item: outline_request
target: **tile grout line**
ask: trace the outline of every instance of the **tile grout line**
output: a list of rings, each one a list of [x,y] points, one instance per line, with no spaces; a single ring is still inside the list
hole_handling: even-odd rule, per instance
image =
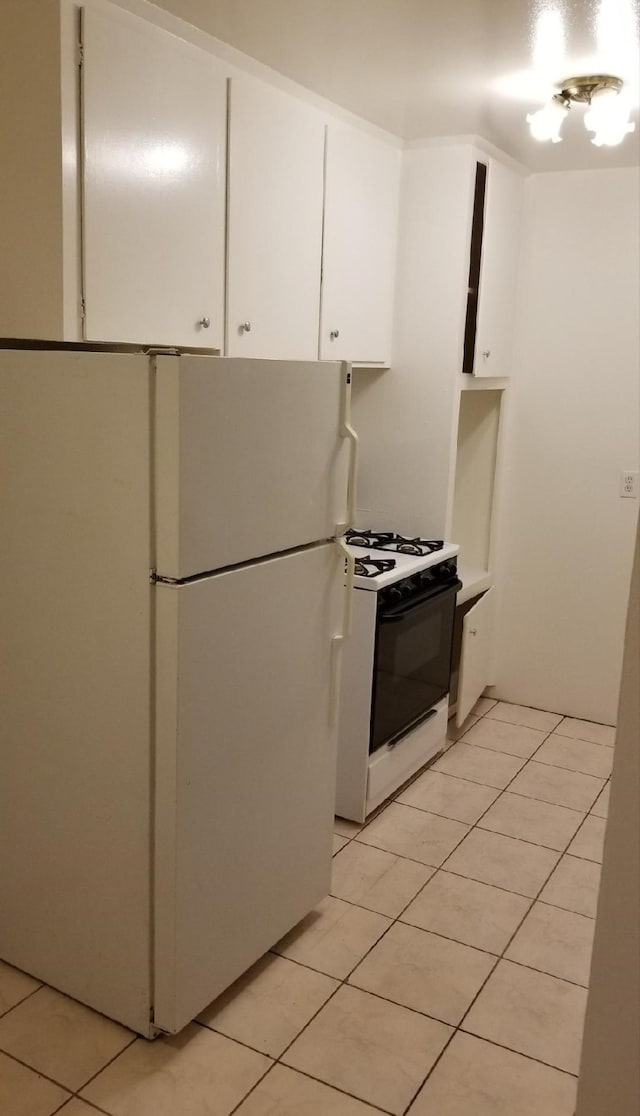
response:
[[[364,989],[359,989],[358,986],[351,983],[350,979],[360,965],[364,962],[366,958],[377,946],[396,923],[400,920],[402,916],[411,904],[418,896],[422,891],[431,881],[435,876],[445,865],[447,860],[464,840],[472,830],[478,823],[489,809],[494,805],[494,802],[498,800],[510,784],[511,781],[516,778],[520,771],[529,761],[525,759],[525,761],[519,771],[515,773],[511,780],[505,788],[493,788],[499,790],[499,793],[496,798],[479,817],[474,825],[470,826],[460,839],[447,855],[441,865],[437,866],[437,867],[429,865],[422,865],[428,867],[435,867],[435,870],[430,877],[415,895],[410,898],[402,909],[396,917],[391,920],[389,924],[385,929],[378,939],[374,942],[366,952],[358,961],[353,967],[347,975],[341,980],[339,985],[336,988],[331,995],[312,1017],[309,1019],[305,1025],[291,1041],[291,1042],[280,1055],[273,1064],[279,1064],[284,1056],[287,1052],[310,1025],[317,1016],[338,992],[343,987],[346,985],[359,991],[363,992],[368,995],[373,995],[377,998],[389,1003],[394,1004],[394,1006],[398,1006],[410,1011],[415,1009],[406,1008],[406,1006],[398,1004],[396,1001],[386,999],[385,997],[379,996]],[[434,1063],[431,1067],[427,1075],[420,1085],[418,1090],[411,1100],[409,1107],[414,1101],[417,1094],[424,1085],[426,1081],[435,1067],[435,1066],[442,1056],[458,1030],[460,1025],[453,1027],[453,1025],[442,1020],[435,1019],[433,1016],[429,1016],[425,1013],[419,1012],[415,1013],[426,1018],[434,1019],[434,1021],[439,1022],[443,1025],[453,1028],[452,1032],[440,1053]],[[497,965],[501,959],[502,955],[498,956],[491,954],[487,953],[486,955],[491,957],[495,957],[495,964],[491,968],[486,978],[473,1001],[471,1002],[473,1003],[486,983],[486,982],[496,969]],[[535,899],[532,899],[531,900],[523,918],[514,932],[513,938],[522,924],[522,923],[529,913],[535,901]],[[367,826],[371,823],[366,821],[365,822],[359,831],[350,839],[348,843],[354,840],[357,840],[357,838]],[[375,818],[380,816],[393,801],[395,801],[395,798],[393,798],[384,805],[383,809],[375,814],[374,818],[371,819],[372,822]],[[548,876],[550,876],[555,869],[558,862],[557,860]],[[469,1007],[462,1017],[463,1020],[473,1004],[470,1004]],[[547,737],[546,736],[540,741],[539,748],[544,743]],[[549,877],[546,878],[540,890],[540,892],[545,885]],[[511,943],[512,937],[504,948],[507,949]],[[354,1098],[360,1100],[364,1103],[368,1103],[363,1100],[363,1098]],[[342,852],[347,847],[346,845],[338,852]],[[323,1084],[327,1085],[329,1083],[324,1080]],[[298,962],[303,967],[310,967],[308,966],[304,966],[302,963]],[[349,904],[356,907],[357,907],[357,904]],[[422,772],[417,773],[418,778]],[[398,793],[401,793],[401,789],[399,787]],[[531,897],[527,896],[523,898],[531,899],[529,898]],[[411,925],[409,924],[403,923],[403,925]],[[315,1080],[322,1080],[320,1079],[312,1078]],[[366,842],[361,842],[362,844],[366,844]],[[329,1087],[335,1087],[333,1084]],[[424,863],[419,861],[416,863]],[[280,1063],[285,1065],[288,1063]],[[345,1095],[353,1095],[348,1093]],[[381,913],[379,912],[371,912],[374,913]],[[237,1111],[237,1108],[232,1111]],[[484,749],[488,751],[491,749]],[[334,898],[340,898],[338,897],[334,896]],[[359,908],[362,909],[368,909],[366,908]],[[478,951],[481,952],[487,952],[485,951]],[[325,975],[331,975],[329,974],[322,974]],[[508,889],[502,889],[506,891]],[[458,944],[464,944],[463,942]],[[293,960],[290,957],[289,960]],[[318,969],[313,971],[319,971]],[[525,843],[530,843],[528,842],[522,842]],[[381,850],[384,851],[389,851],[387,850]],[[390,916],[384,916],[387,917],[392,917]],[[474,947],[468,947],[471,948],[476,948]],[[276,955],[279,956],[284,956],[282,955]],[[313,1077],[309,1074],[308,1076]],[[441,937],[445,936],[439,935]],[[267,1073],[270,1071],[268,1069]]]
[[[50,1116],[59,1116],[60,1113],[64,1116],[65,1107],[67,1107],[75,1100],[79,1100],[91,1110],[101,1114],[101,1116],[113,1116],[113,1113],[108,1113],[106,1110],[96,1106],[94,1102],[90,1102],[74,1093],[64,1101],[62,1106],[54,1111]]]
[[[525,920],[529,915],[535,904],[538,900],[540,895],[546,886],[561,860],[564,855],[566,855],[568,849],[574,838],[581,828],[589,815],[588,812],[573,810],[573,812],[583,814],[583,817],[575,832],[569,840],[563,850],[549,850],[547,851],[559,852],[556,861],[543,882],[535,897],[525,896],[522,897],[530,900],[529,904],[522,918],[516,927],[508,942],[505,945],[501,954],[497,956],[496,961],[489,972],[485,980],[466,1010],[459,1023],[452,1032],[447,1042],[444,1046],[437,1058],[431,1067],[427,1075],[414,1095],[409,1105],[405,1111],[405,1115],[408,1113],[418,1094],[424,1086],[442,1057],[455,1036],[462,1027],[462,1024],[467,1016],[473,1005],[483,990],[489,980],[496,970],[500,961],[504,959],[504,955],[509,948],[513,940],[523,924]],[[479,828],[483,832],[490,832],[492,831],[483,830],[479,824],[492,807],[497,803],[504,794],[508,792],[509,788],[523,769],[532,761],[549,737],[554,733],[558,726],[558,724],[544,734],[537,747],[534,751],[528,758],[524,758],[524,762],[508,783],[502,788],[492,788],[499,790],[498,794],[491,804],[482,812],[461,840],[452,848],[443,861],[435,870],[429,879],[396,917],[385,932],[385,935],[397,921],[401,920],[403,915],[410,904],[416,899],[435,877],[439,871],[446,870],[446,866],[449,859],[453,854],[462,842],[475,828]],[[592,808],[603,790],[607,780],[605,780],[593,801],[590,808]],[[355,834],[351,840],[356,840],[362,831],[369,823],[365,822],[365,825]],[[536,846],[534,842],[527,842],[520,838],[511,838],[513,839],[520,840],[524,843],[533,845],[535,847],[546,847],[544,846]],[[451,747],[453,746],[461,740],[464,740],[464,735],[451,743]],[[487,714],[482,714],[474,724],[478,724],[482,717],[486,717]],[[483,749],[486,751],[491,751],[495,753],[497,749]],[[463,776],[451,776],[449,777],[463,779]],[[521,1052],[515,1051],[513,1053],[520,1053],[521,1056],[530,1057],[527,1055],[522,1055]],[[559,805],[556,803],[544,803],[548,805]],[[466,779],[467,782],[474,782],[476,780]],[[526,798],[530,796],[521,795],[518,797]],[[508,889],[504,888],[499,890],[503,890],[508,893],[509,893]],[[419,772],[416,777],[417,779],[423,772]],[[544,802],[545,800],[532,799],[536,801]],[[385,810],[390,803],[391,802],[386,802]],[[467,745],[469,746],[482,747],[479,745]],[[494,718],[486,718],[489,720],[497,720]],[[570,807],[563,807],[566,809],[574,809]],[[395,797],[389,801],[396,801]],[[497,753],[509,755],[510,753],[504,753]],[[513,726],[516,727],[528,727],[526,726]],[[446,755],[447,749],[442,755]],[[520,759],[524,757],[512,757]],[[486,784],[476,784],[474,785],[488,785]],[[359,842],[363,844],[367,844],[367,842]],[[420,861],[416,861],[416,863],[424,863]],[[461,877],[471,879],[473,877]],[[520,966],[524,968],[528,968],[528,966]],[[402,803],[397,803],[400,805],[406,805]],[[536,1059],[530,1059],[534,1061],[539,1061]],[[453,874],[459,875],[459,873],[450,873]],[[447,774],[449,773],[443,772],[441,774]],[[551,976],[553,974],[543,974]],[[492,1041],[486,1039],[482,1041]],[[561,1072],[570,1072],[568,1071],[558,1071]],[[580,772],[576,772],[576,774],[581,774]],[[428,813],[428,811],[423,811],[424,813]],[[514,894],[520,894],[518,893],[510,892]],[[459,943],[463,945],[468,943]],[[554,978],[558,980],[563,978]],[[556,1069],[559,1067],[550,1067]],[[543,971],[539,970],[531,970],[534,971]],[[539,732],[543,730],[535,730]],[[394,854],[398,856],[402,854]],[[548,1063],[540,1063],[545,1065]],[[500,722],[503,723],[510,723],[508,722]],[[380,850],[383,851],[390,851],[388,850]],[[361,961],[364,961],[364,956]],[[491,711],[488,709],[487,713]],[[397,792],[400,794],[401,790]],[[427,768],[428,771],[431,768]],[[412,785],[410,782],[408,785]],[[415,809],[419,809],[416,806]],[[380,937],[384,937],[384,934]],[[369,954],[367,953],[365,957]]]
[[[329,1088],[335,1089],[339,1092],[363,1103],[362,1099],[342,1088],[316,1077],[309,1073],[287,1064],[281,1060],[294,1044],[342,988],[347,981],[348,976],[342,979],[335,977],[330,978],[339,982],[328,997],[318,1008],[285,1047],[278,1056],[273,1058],[272,1063],[261,1077],[230,1112],[228,1116],[233,1116],[244,1102],[273,1069],[278,1065],[290,1070],[301,1074]],[[387,1116],[393,1116],[387,1111],[374,1104],[373,1107]],[[391,927],[386,927],[382,935],[370,948],[369,952]],[[311,968],[299,962],[293,962],[303,968]],[[231,1038],[218,1030],[217,1034],[222,1034],[227,1038]],[[255,1052],[255,1048],[249,1047],[248,1048]],[[331,976],[324,972],[323,976]],[[275,953],[274,956],[284,956]],[[292,961],[294,959],[286,958],[286,960]],[[233,1038],[231,1041],[240,1041]],[[210,1030],[216,1030],[212,1026]],[[316,972],[320,970],[310,970]]]
[[[370,1104],[370,1101],[364,1101],[362,1097],[358,1097],[353,1094],[347,1092],[339,1087],[317,1078],[312,1075],[287,1064],[286,1062],[282,1062],[282,1059],[291,1048],[312,1023],[343,987],[347,986],[368,995],[373,995],[375,998],[383,1000],[396,1006],[403,1006],[395,1003],[395,1001],[389,1000],[359,988],[355,985],[349,983],[350,978],[359,966],[366,958],[377,946],[400,918],[420,892],[416,893],[416,896],[410,898],[396,917],[384,916],[390,918],[389,925],[384,929],[382,933],[372,944],[367,951],[363,954],[349,971],[344,978],[332,977],[340,982],[327,999],[310,1018],[281,1053],[274,1061],[273,1066],[271,1065],[260,1080],[261,1082],[276,1065],[280,1064],[296,1072],[300,1072],[311,1079],[319,1082],[329,1088],[334,1088],[348,1096],[360,1101],[361,1103]],[[383,804],[381,809],[376,811],[370,819],[365,821],[357,832],[352,837],[348,839],[347,844],[352,843],[363,831],[370,824],[378,817],[382,815],[390,804],[395,801],[395,796],[393,796]],[[257,1082],[252,1088],[232,1111],[228,1116],[233,1116],[238,1110],[240,1106],[254,1090],[260,1082]],[[292,958],[286,958],[287,960],[292,961],[301,967],[311,969],[316,972],[322,972]],[[434,1017],[428,1016],[424,1013],[416,1012],[426,1018],[434,1019],[434,1021],[439,1022],[446,1026],[451,1026],[451,1024],[445,1024],[440,1020],[435,1020]],[[430,768],[428,767],[416,773],[416,778]],[[374,1105],[373,1107],[386,1114],[389,1110],[381,1109]],[[269,951],[275,956],[286,956],[282,954],[276,954],[273,949]],[[396,793],[400,794],[406,785],[405,783]],[[336,856],[348,846],[346,845],[334,855]],[[430,878],[431,879],[439,869],[436,867]],[[358,908],[358,904],[351,903],[348,905]],[[434,867],[434,866],[422,864],[423,867]],[[462,841],[467,836],[466,832],[461,839]],[[331,976],[331,974],[324,973],[321,975]],[[427,880],[424,886],[431,881]],[[330,896],[333,898],[340,898],[335,896]],[[381,912],[369,912],[378,914]],[[451,1039],[455,1032],[452,1032]],[[359,908],[365,910],[368,908]],[[413,1009],[404,1009],[408,1011]],[[343,836],[341,833],[337,835]],[[360,843],[366,844],[364,841]],[[343,900],[338,901],[349,902]]]
[[[455,1028],[450,1036],[448,1041],[443,1048],[424,1079],[414,1094],[408,1106],[404,1111],[404,1116],[408,1114],[417,1097],[424,1087],[458,1032],[464,1019],[495,971],[505,951],[512,942],[513,934],[500,954],[496,958],[495,964],[491,968],[485,979]],[[468,832],[471,833],[495,803],[499,801],[502,796],[520,772],[526,766],[529,761],[525,761],[504,788],[502,788],[494,801],[483,811],[470,828]],[[444,870],[448,860],[455,850],[453,848],[434,874],[434,878],[438,871]],[[529,913],[535,900],[532,900],[529,905],[522,919],[516,929],[516,933]],[[540,741],[539,747],[541,747],[546,737]]]
[[[496,971],[501,960],[505,959],[504,956],[532,909],[539,896],[549,880],[564,853],[561,852],[553,867],[545,878],[535,897],[531,899],[529,906],[494,964],[464,1013],[447,1043],[430,1069],[427,1075],[404,1112],[403,1116],[407,1116],[411,1107],[443,1056],[456,1034],[462,1029],[462,1025],[490,979]],[[479,817],[469,831],[470,833],[476,828],[481,828],[478,824],[489,810],[504,794],[520,772],[533,758],[539,749],[544,743],[553,730],[551,730],[540,742],[539,747],[525,763],[502,790],[493,803]],[[454,848],[437,871],[444,870],[448,860],[455,850]],[[572,837],[565,848],[565,852],[573,838]],[[425,888],[430,881],[426,881]],[[529,1055],[520,1055],[526,1057]]]
[[[585,775],[590,778],[606,781],[610,776],[598,775],[581,769],[568,767],[557,763],[553,764],[547,760],[538,758],[534,761],[546,767],[550,767],[556,770],[568,771],[573,774]],[[537,750],[529,757],[524,757],[508,752],[501,752],[496,749],[484,748],[485,751],[489,751],[495,754],[501,754],[510,756],[513,758],[524,758],[524,766],[533,759],[536,754]],[[463,738],[455,743],[466,743],[471,747],[479,748],[484,746],[475,743],[466,741]],[[545,739],[540,746],[547,742]]]
[[[73,1091],[73,1096],[83,1101],[86,1099],[81,1096],[81,1090],[83,1090],[114,1062],[137,1042],[142,1038],[135,1032],[132,1038],[120,1051],[111,1058],[95,1073],[90,1076],[78,1089]],[[98,1107],[98,1111],[107,1111]],[[113,1116],[113,1114],[107,1114],[107,1116]],[[94,1102],[87,1102],[93,1104],[95,1108]],[[152,1041],[146,1039],[143,1041]]]
[[[18,1056],[0,1048],[0,1053],[37,1075],[43,1078],[59,1088],[64,1089],[69,1094],[63,1103],[67,1103],[76,1095],[68,1086],[62,1085],[60,1081],[52,1077],[43,1071],[36,1069],[34,1066],[30,1065]]]
[[[554,733],[552,731],[546,734],[529,756],[523,756],[517,753],[509,752],[504,749],[491,748],[485,745],[466,739],[466,734],[453,742],[452,746],[434,759],[434,763],[443,758],[452,750],[455,744],[462,743],[469,747],[481,749],[497,755],[509,756],[514,759],[523,759],[522,767],[535,758],[540,749]],[[580,774],[606,782],[611,778],[610,772],[607,776],[598,775],[578,769],[571,768],[558,764],[553,764],[541,758],[535,761],[555,769],[569,771],[575,774]],[[458,777],[474,782],[469,776],[461,776],[451,775],[451,777]],[[528,727],[509,724],[511,728],[526,728]],[[577,741],[581,743],[591,743],[587,741]],[[530,730],[537,732],[543,732],[543,730]],[[494,722],[502,724],[507,724],[507,722]],[[477,726],[473,725],[469,732]],[[442,771],[442,775],[450,773]],[[562,738],[568,740],[573,738]]]
[[[515,774],[510,781],[504,788],[496,786],[495,784],[481,783],[477,780],[473,779],[468,776],[461,776],[430,767],[418,772],[418,777],[432,769],[436,774],[440,774],[452,779],[456,779],[461,782],[470,783],[475,786],[484,786],[501,792],[507,789],[514,780],[534,757],[535,753],[528,759],[514,756],[508,753],[502,753],[492,749],[481,749],[486,752],[490,752],[494,755],[503,755],[508,756],[513,759],[524,759],[521,767]],[[603,784],[594,800],[594,804],[610,780],[597,776],[587,775],[588,778],[596,779]],[[544,802],[550,805],[558,805],[558,803],[549,802],[545,799],[541,799],[531,795],[525,795],[520,792],[514,791],[509,791],[521,797],[529,798],[535,801],[539,801]],[[360,832],[380,815],[378,814],[364,825],[350,840],[357,840]],[[582,775],[587,773],[570,771],[570,769],[560,768],[553,768],[556,770],[564,770],[571,774]],[[570,809],[580,813],[584,812],[573,807],[563,806],[564,809]],[[386,803],[387,806],[396,801],[395,797]],[[480,749],[479,745],[470,745],[468,746]],[[541,766],[552,767],[552,765],[544,764]],[[405,803],[397,802],[401,805],[405,805]],[[435,759],[443,758],[440,756]]]
[[[470,950],[480,953],[497,961],[502,960],[502,955],[469,943],[434,930],[427,930],[423,927],[403,920],[399,917],[391,920],[392,925],[388,926],[379,937],[356,964],[347,977],[340,979],[312,966],[281,954],[272,954],[273,956],[282,958],[302,968],[321,976],[338,981],[338,986],[317,1010],[308,1022],[318,1014],[329,1000],[339,991],[339,986],[348,983],[349,986],[388,1003],[403,1007],[407,1007],[399,1001],[384,995],[380,992],[373,992],[359,985],[351,983],[351,978],[368,955],[382,940],[391,929],[393,924],[398,922],[403,926],[464,947]],[[595,922],[595,918],[566,908],[560,908],[546,901],[512,892],[506,892],[528,901],[529,906],[515,932],[516,933],[536,902],[556,910]],[[556,976],[525,962],[507,959],[513,964],[531,971],[542,973],[568,984],[583,988],[588,987],[565,977]],[[213,1025],[203,1023],[198,1020],[193,1020],[197,1024],[233,1040],[257,1053],[265,1053],[256,1046],[252,1046],[244,1040],[229,1035],[222,1031],[217,1030]],[[440,1017],[418,1008],[411,1007],[406,1009],[417,1014],[451,1027],[455,1025]],[[359,909],[371,913],[368,909],[360,907],[356,904],[349,904]],[[306,1023],[299,1033],[306,1029],[309,1023]],[[505,949],[509,947],[510,941],[505,945]],[[470,882],[482,882],[480,881],[470,880]],[[273,1055],[264,1055],[269,1057]]]
[[[590,813],[587,813],[578,827],[570,844],[576,839],[590,817],[597,816]],[[595,861],[588,857],[575,853],[570,854],[577,859],[585,861],[589,863],[594,863],[602,865],[602,861]],[[607,819],[600,819],[597,820],[603,821],[606,829]],[[564,855],[566,854],[566,849]]]
[[[351,983],[350,979],[360,965],[364,962],[366,958],[377,946],[396,923],[400,921],[403,915],[411,904],[431,881],[437,875],[438,871],[445,869],[446,863],[469,833],[476,827],[481,828],[478,824],[485,815],[507,790],[510,785],[520,772],[535,755],[539,749],[553,732],[552,728],[542,739],[534,753],[530,757],[526,758],[520,769],[514,775],[504,788],[492,788],[499,791],[497,797],[478,818],[474,824],[470,826],[459,842],[452,848],[443,862],[438,866],[425,865],[423,861],[411,861],[421,864],[425,867],[434,867],[435,870],[430,877],[414,896],[411,897],[399,913],[393,918],[380,936],[359,960],[347,975],[341,981],[324,1003],[318,1009],[291,1041],[274,1062],[274,1065],[281,1064],[288,1065],[281,1060],[298,1039],[339,991],[346,985],[364,992],[369,995],[376,995],[363,989],[358,989],[358,986]],[[560,851],[557,860],[542,884],[536,896],[533,898],[526,896],[524,898],[530,899],[527,909],[500,955],[496,957],[495,963],[491,968],[485,980],[482,984],[476,995],[464,1013],[458,1025],[454,1027],[447,1041],[434,1062],[425,1078],[424,1078],[417,1091],[412,1098],[405,1112],[406,1114],[414,1102],[418,1094],[423,1087],[455,1036],[461,1028],[463,1023],[471,1008],[482,991],[488,981],[495,971],[500,961],[504,958],[504,954],[511,944],[515,936],[528,916],[536,901],[538,901],[539,896],[550,878],[575,835],[574,833],[565,847],[564,851]],[[386,810],[391,803],[396,801],[397,797],[406,789],[411,785],[413,781],[408,782],[398,789],[397,794],[390,798],[385,804],[382,810],[375,813],[371,819],[365,821],[361,827],[352,836],[348,838],[345,845],[334,855],[336,856],[347,848],[348,845],[357,840],[364,830],[378,817]],[[358,1097],[345,1091],[334,1085],[315,1077],[311,1074],[304,1074],[313,1080],[316,1080],[327,1087],[334,1088],[338,1088],[338,1091],[354,1098],[362,1103],[369,1103],[368,1101],[364,1101],[362,1097]],[[404,1005],[398,1005],[394,1000],[388,1000],[384,997],[375,997],[404,1008],[406,1010],[414,1010],[408,1008]],[[533,1061],[543,1065],[548,1064],[534,1058],[531,1058],[527,1055],[522,1055],[521,1052],[513,1051],[521,1056],[526,1057]],[[430,769],[430,765],[416,773],[416,779],[420,777],[425,771]],[[250,1094],[249,1092],[233,1111],[234,1114]],[[576,834],[583,824],[589,814],[585,814],[576,831]],[[339,900],[348,904],[358,908],[359,904],[351,903],[347,900]],[[262,1081],[274,1066],[271,1066],[260,1080]],[[424,1013],[418,1012],[415,1014],[420,1014],[427,1018],[435,1018]],[[544,846],[537,846],[532,842],[523,841],[522,843],[535,845],[533,847],[546,847]],[[446,1026],[452,1026],[451,1024],[447,1024],[440,1020],[436,1020]],[[479,951],[484,953],[492,957],[496,955],[490,954],[486,951]],[[305,968],[310,968],[299,962],[295,962]],[[393,854],[403,859],[411,859],[409,858],[402,858],[401,854]],[[486,713],[478,717],[478,723]],[[302,1070],[295,1070],[295,1072],[305,1073]],[[519,965],[523,968],[530,968],[529,966]],[[484,749],[487,751],[495,751],[495,749]],[[358,842],[367,846],[367,842]],[[574,811],[576,813],[585,813],[582,811]],[[601,789],[596,797],[600,797]],[[486,1039],[482,1041],[487,1041],[491,1043],[491,1040]],[[561,1071],[558,1072],[568,1073],[570,1071]],[[468,943],[458,943],[465,946]],[[377,1110],[385,1112],[387,1110],[379,1109]],[[508,889],[501,889],[508,893]],[[412,925],[405,923],[400,923],[404,925]],[[530,971],[543,971],[533,969]],[[494,1043],[493,1045],[499,1046],[500,1044]],[[559,852],[554,849],[549,851]],[[337,895],[333,898],[340,899]],[[379,914],[382,912],[370,912]],[[455,740],[452,745],[459,741]],[[361,909],[368,910],[368,908],[359,908]],[[344,836],[344,834],[337,834],[340,836]],[[449,939],[447,940],[455,941],[455,939]],[[421,811],[427,814],[428,811]],[[287,1067],[293,1070],[294,1067]],[[380,850],[388,852],[390,850]],[[445,937],[443,934],[438,936]],[[557,1067],[550,1067],[553,1068],[557,1070]],[[510,753],[501,753],[505,755]],[[293,960],[291,957],[287,960]],[[326,976],[331,974],[322,974]],[[554,978],[558,980],[563,978]],[[467,947],[470,948],[478,948],[476,947]],[[472,782],[472,779],[467,781]],[[477,784],[480,785],[487,785],[485,784]],[[456,820],[454,819],[446,819],[449,820]],[[546,975],[553,975],[551,974],[543,974]],[[576,1076],[571,1074],[569,1076]],[[404,805],[402,803],[397,804]]]
[[[11,1006],[0,1013],[0,1020],[6,1016],[15,1008],[23,1004],[42,988],[45,987],[44,983],[40,983],[37,988],[33,989]],[[21,972],[23,970],[15,970]],[[30,974],[24,974],[28,976]]]
[[[538,841],[534,841],[497,830],[493,830],[480,826],[480,823],[488,812],[496,805],[503,792],[500,792],[484,813],[479,817],[478,821],[473,823],[461,822],[458,823],[468,825],[472,828],[482,828],[484,832],[489,832],[538,847],[546,848],[550,851],[558,851],[555,846],[545,845]],[[543,800],[532,799],[527,796],[516,795],[524,800],[538,802],[542,805],[546,805],[580,815],[581,819],[574,833],[574,837],[590,813],[589,811],[581,811],[568,807],[558,806],[553,803],[549,803]],[[459,821],[459,819],[452,819],[442,814],[406,803],[399,803],[399,805],[405,805],[409,808],[428,815],[442,818],[444,820]],[[368,846],[378,848],[382,851],[389,851],[379,846],[370,845]],[[413,858],[405,857],[416,863],[424,863]],[[390,855],[402,856],[403,854],[396,853]],[[441,867],[432,865],[424,865],[428,867]],[[362,844],[370,844],[367,842],[358,842]],[[334,855],[338,856],[342,849]],[[515,792],[508,792],[515,795]]]
[[[43,1071],[29,1064],[14,1054],[2,1049],[0,1052],[6,1057],[59,1088],[65,1090],[68,1094],[59,1107],[52,1112],[51,1116],[57,1116],[72,1100],[77,1099],[95,1108],[106,1116],[114,1115],[95,1105],[95,1102],[90,1102],[80,1095],[79,1091],[74,1090],[69,1086],[62,1083]],[[95,1074],[79,1088],[84,1089],[91,1081],[136,1041],[139,1036],[136,1035],[126,1047],[111,1059]]]
[[[413,1096],[411,1103],[406,1109],[405,1107],[403,1116],[408,1116],[409,1111],[413,1102],[429,1079],[434,1069],[435,1069],[450,1043],[460,1030],[463,1033],[470,1033],[472,1036],[472,1031],[465,1031],[462,1026],[467,1018],[470,1011],[480,996],[481,992],[483,992],[491,977],[496,971],[500,962],[508,960],[505,955],[510,945],[512,945],[516,935],[532,911],[548,882],[551,878],[558,864],[560,864],[562,858],[571,844],[575,835],[575,833],[567,843],[563,851],[558,857],[551,871],[545,878],[543,883],[527,908],[527,910],[517,925],[512,935],[504,947],[503,951],[499,955],[494,966],[487,975],[485,980],[478,990],[475,996],[471,1001],[467,1009],[460,1020],[455,1030],[449,1040],[446,1047],[441,1050],[439,1056],[429,1071],[429,1073],[426,1078],[422,1081],[422,1084],[418,1090]],[[481,814],[475,823],[476,824],[470,828],[474,829],[478,826],[478,822],[485,817],[487,810],[485,810],[485,814]],[[510,785],[508,782],[507,785],[497,798],[496,801],[500,799]],[[518,1054],[522,1057],[528,1058],[528,1055],[523,1055],[523,1052],[515,1049],[514,1054]],[[534,758],[536,752],[531,756],[522,767],[526,767],[526,764]],[[584,824],[584,817],[579,827],[577,827],[576,834]],[[473,1037],[486,1041],[490,1041],[491,1040],[484,1039],[477,1035]],[[543,740],[539,744],[539,748],[541,748],[545,741]],[[558,1070],[560,1067],[555,1066],[550,1068]],[[440,866],[443,868],[447,862],[446,861]],[[545,973],[545,975],[551,976],[553,973]],[[560,1070],[560,1072],[570,1072],[566,1070]],[[546,1062],[542,1062],[542,1065],[547,1065]],[[554,978],[557,980],[562,980],[562,978]],[[527,968],[527,966],[522,966],[522,968]],[[531,1059],[536,1061],[539,1059]],[[547,734],[551,736],[551,733]],[[578,986],[582,988],[582,985]],[[570,1076],[576,1076],[575,1074]]]
[[[544,759],[537,759],[536,762],[544,766],[553,768],[555,770],[560,770],[567,771],[573,774],[578,774],[604,781],[606,782],[610,777],[610,775],[598,775],[592,772],[583,770],[578,768],[572,768],[556,763],[554,764]],[[480,745],[472,745],[478,747]]]

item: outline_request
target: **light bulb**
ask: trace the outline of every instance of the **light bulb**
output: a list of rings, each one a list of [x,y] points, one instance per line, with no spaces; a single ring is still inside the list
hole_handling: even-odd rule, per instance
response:
[[[555,97],[541,109],[534,113],[527,114],[526,120],[529,125],[532,137],[541,141],[550,140],[554,143],[561,142],[560,130],[568,111],[568,107]]]
[[[628,133],[635,131],[635,124],[629,121],[629,107],[627,102],[619,96],[617,91],[610,89],[595,91],[592,96],[590,106],[584,118],[585,127],[594,133],[591,142],[597,146],[614,146],[620,144]]]

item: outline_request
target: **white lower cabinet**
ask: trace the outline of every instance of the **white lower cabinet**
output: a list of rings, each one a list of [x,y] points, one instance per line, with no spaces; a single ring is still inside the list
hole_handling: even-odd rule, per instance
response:
[[[227,314],[227,354],[231,356],[262,357],[276,359],[317,359],[322,237],[324,140],[325,128],[323,116],[314,108],[253,77],[239,75],[230,82]]]
[[[400,149],[368,133],[343,124],[329,123],[327,130],[326,173],[320,337],[320,359],[346,359],[355,363],[388,365],[390,360],[401,159]]]
[[[226,77],[222,64],[205,51],[114,5],[103,3],[82,8],[82,198],[84,339],[92,341],[223,348],[226,103]]]
[[[462,640],[461,644],[457,698],[456,725],[461,725],[486,687],[492,682],[491,673],[494,594],[494,589],[489,589],[466,612],[462,619]]]

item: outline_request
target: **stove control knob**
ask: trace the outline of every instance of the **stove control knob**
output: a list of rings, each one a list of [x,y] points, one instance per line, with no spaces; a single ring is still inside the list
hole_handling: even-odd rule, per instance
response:
[[[401,588],[398,584],[390,587],[384,591],[384,596],[385,602],[396,603],[403,599],[403,593]]]

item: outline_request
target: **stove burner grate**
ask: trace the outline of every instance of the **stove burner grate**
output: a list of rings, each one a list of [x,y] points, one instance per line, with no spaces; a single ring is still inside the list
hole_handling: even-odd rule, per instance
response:
[[[410,555],[418,556],[427,555],[442,549],[444,540],[427,540],[419,537],[413,538],[407,538],[394,532],[377,532],[368,530],[362,531],[349,530],[346,534],[346,540],[350,545],[370,547],[379,550],[385,550]]]
[[[395,567],[396,563],[394,559],[374,559],[369,554],[363,557],[355,560],[355,574],[366,578],[372,578],[380,574],[391,570]]]

